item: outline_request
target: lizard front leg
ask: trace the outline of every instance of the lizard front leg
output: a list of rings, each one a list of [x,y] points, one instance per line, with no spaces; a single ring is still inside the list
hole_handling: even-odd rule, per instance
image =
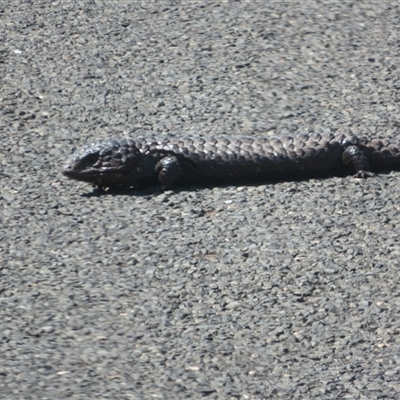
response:
[[[356,178],[361,178],[365,179],[366,178],[376,176],[370,169],[369,163],[367,158],[363,152],[358,146],[353,145],[346,148],[342,154],[342,158],[344,165],[352,165],[356,173],[354,176]]]
[[[158,175],[158,179],[160,183],[161,183],[163,187],[168,188],[174,185],[183,175],[183,171],[180,163],[176,156],[169,156],[161,159],[155,166],[155,170]]]

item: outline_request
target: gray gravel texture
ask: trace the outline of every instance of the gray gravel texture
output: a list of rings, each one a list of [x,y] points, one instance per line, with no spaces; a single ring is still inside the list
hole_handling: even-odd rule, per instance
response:
[[[186,188],[174,191],[125,192],[91,197],[89,185],[64,179],[58,171],[72,151],[88,141],[116,136],[200,134],[281,134],[350,128],[362,134],[397,137],[400,123],[399,92],[399,2],[375,0],[240,1],[31,1],[13,0],[0,5],[0,135],[1,222],[0,229],[0,399],[394,399],[400,394],[400,278],[398,274],[400,250],[400,172],[394,172],[361,182],[350,177],[238,187]]]

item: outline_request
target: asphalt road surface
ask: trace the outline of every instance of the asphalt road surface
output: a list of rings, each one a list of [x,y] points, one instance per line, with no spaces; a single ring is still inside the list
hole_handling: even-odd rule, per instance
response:
[[[67,180],[59,172],[72,150],[90,141],[121,136],[200,134],[265,135],[349,129],[361,135],[399,138],[400,9],[397,1],[366,0],[236,1],[38,1],[12,0],[0,4],[0,399],[8,399],[364,399],[392,399],[400,397],[400,172],[385,173],[364,181],[347,177],[234,187],[186,187],[162,193],[157,188],[93,195],[91,185]]]

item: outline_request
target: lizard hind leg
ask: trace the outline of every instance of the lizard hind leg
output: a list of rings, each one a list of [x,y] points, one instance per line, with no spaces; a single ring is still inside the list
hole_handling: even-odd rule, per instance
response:
[[[365,178],[376,176],[370,169],[369,163],[367,158],[363,152],[358,146],[353,145],[348,147],[344,150],[342,156],[342,160],[345,166],[352,165],[356,173],[353,177],[358,178],[366,179]]]
[[[161,184],[164,188],[168,188],[174,185],[183,175],[183,171],[180,163],[176,156],[169,156],[161,159],[155,166],[155,170],[158,175],[158,179]]]

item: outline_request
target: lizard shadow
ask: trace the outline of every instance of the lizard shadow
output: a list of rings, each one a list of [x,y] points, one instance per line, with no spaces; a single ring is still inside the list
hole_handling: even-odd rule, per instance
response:
[[[105,196],[135,196],[146,197],[159,195],[167,191],[172,191],[173,193],[190,192],[208,188],[213,188],[218,187],[222,188],[244,186],[254,187],[267,184],[277,184],[281,182],[302,182],[312,180],[323,180],[336,177],[349,177],[349,179],[355,179],[346,171],[339,171],[334,174],[313,174],[308,176],[294,177],[281,176],[274,179],[266,179],[250,181],[237,181],[233,182],[228,181],[224,182],[219,181],[209,182],[199,182],[195,184],[187,182],[186,184],[183,182],[171,188],[163,189],[160,185],[154,184],[150,186],[143,187],[117,188],[109,188],[105,190],[101,189],[95,188],[91,192],[81,194],[82,197],[88,197],[86,198]],[[380,174],[386,175],[391,171],[381,171]]]

